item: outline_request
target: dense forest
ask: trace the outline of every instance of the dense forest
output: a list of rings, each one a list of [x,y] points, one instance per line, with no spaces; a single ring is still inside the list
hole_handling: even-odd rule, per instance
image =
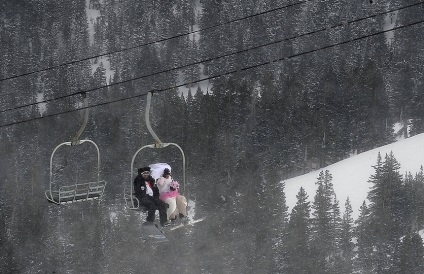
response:
[[[4,1],[0,1],[0,152],[0,272],[5,273],[290,273],[418,273],[423,266],[423,244],[416,232],[423,227],[423,173],[401,177],[394,154],[379,158],[371,182],[373,187],[357,221],[351,219],[348,200],[341,211],[331,184],[331,174],[323,172],[317,180],[318,190],[311,205],[304,199],[309,193],[299,190],[297,206],[288,213],[281,181],[328,165],[364,151],[424,132],[423,60],[422,5],[420,1],[393,0],[383,1],[347,0],[334,1],[232,0],[225,1],[197,0],[164,1],[120,0],[55,1],[51,0]],[[131,157],[138,148],[154,142],[144,123],[145,93],[153,92],[151,123],[161,140],[180,144],[187,156],[187,197],[195,203],[196,216],[207,216],[207,220],[189,231],[176,232],[172,246],[148,245],[138,235],[144,216],[126,208],[122,192],[130,185]],[[43,195],[49,184],[49,158],[56,144],[71,140],[79,128],[83,116],[82,93],[89,98],[89,122],[81,137],[96,141],[101,151],[101,175],[108,184],[103,201],[58,206],[47,203]],[[78,145],[59,153],[53,169],[57,182],[66,184],[94,176],[94,151]],[[177,178],[182,176],[179,151],[159,150],[143,155],[136,160],[137,167],[156,162],[170,162]]]
[[[284,253],[280,267],[281,273],[421,273],[424,266],[424,251],[423,240],[418,233],[423,227],[423,217],[424,203],[422,197],[424,193],[424,176],[423,169],[414,176],[409,173],[403,178],[399,171],[400,166],[393,154],[384,156],[384,161],[379,154],[374,168],[375,172],[369,180],[372,186],[367,198],[369,203],[363,202],[358,219],[354,220],[352,216],[352,209],[349,198],[345,201],[343,215],[341,212],[339,202],[333,188],[332,175],[327,171],[321,171],[316,181],[317,189],[312,203],[308,202],[308,195],[302,187],[297,196],[297,202],[289,215],[287,211],[283,215],[286,221],[279,242]]]

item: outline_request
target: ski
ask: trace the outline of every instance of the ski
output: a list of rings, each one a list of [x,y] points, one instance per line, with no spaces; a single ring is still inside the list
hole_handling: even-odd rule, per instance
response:
[[[186,224],[182,223],[178,225],[174,226],[169,229],[170,231],[175,230],[182,227],[189,226],[193,225],[204,220],[206,218],[201,218],[199,219],[190,221],[187,223]]]
[[[151,238],[157,241],[158,242],[164,242],[169,241],[163,233],[158,227],[157,225],[151,222],[145,222],[142,227],[146,233],[148,238]]]

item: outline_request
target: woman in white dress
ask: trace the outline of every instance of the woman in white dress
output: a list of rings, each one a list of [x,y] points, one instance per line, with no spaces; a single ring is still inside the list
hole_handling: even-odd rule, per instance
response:
[[[186,198],[178,193],[179,186],[178,182],[174,181],[171,176],[171,172],[169,168],[165,168],[161,177],[157,181],[157,185],[159,189],[160,199],[169,205],[167,212],[168,220],[174,220],[177,218],[177,214],[181,218],[183,222],[187,222],[187,203]]]

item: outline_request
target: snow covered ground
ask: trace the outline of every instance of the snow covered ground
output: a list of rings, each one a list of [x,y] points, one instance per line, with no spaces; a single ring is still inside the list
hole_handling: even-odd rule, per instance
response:
[[[368,181],[370,176],[374,174],[374,170],[372,166],[376,164],[378,154],[380,151],[383,161],[386,154],[393,152],[396,159],[401,165],[400,173],[405,174],[408,170],[414,175],[419,171],[421,166],[424,165],[424,134],[421,134],[384,146],[365,152],[318,170],[285,181],[285,193],[290,213],[296,202],[296,196],[302,186],[308,194],[309,199],[312,203],[317,188],[315,183],[321,170],[329,170],[333,177],[334,189],[340,204],[340,211],[344,212],[344,203],[349,196],[353,211],[353,216],[356,220],[359,214],[359,209],[366,197],[372,185]]]

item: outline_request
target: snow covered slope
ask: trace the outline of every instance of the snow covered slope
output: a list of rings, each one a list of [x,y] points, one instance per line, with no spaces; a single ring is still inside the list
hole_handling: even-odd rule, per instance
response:
[[[414,175],[419,171],[421,166],[424,165],[424,133],[410,138],[403,140],[362,153],[313,172],[284,181],[286,183],[285,190],[289,213],[296,203],[296,196],[300,188],[303,187],[309,195],[309,199],[312,203],[317,188],[315,183],[321,170],[329,170],[333,177],[334,189],[340,204],[340,208],[343,213],[344,205],[347,197],[349,197],[353,211],[353,217],[356,219],[359,214],[359,209],[366,197],[371,185],[368,180],[373,173],[374,175],[374,170],[372,166],[376,164],[378,154],[380,151],[383,161],[386,154],[393,152],[395,157],[401,166],[400,172],[403,174],[409,170]]]

